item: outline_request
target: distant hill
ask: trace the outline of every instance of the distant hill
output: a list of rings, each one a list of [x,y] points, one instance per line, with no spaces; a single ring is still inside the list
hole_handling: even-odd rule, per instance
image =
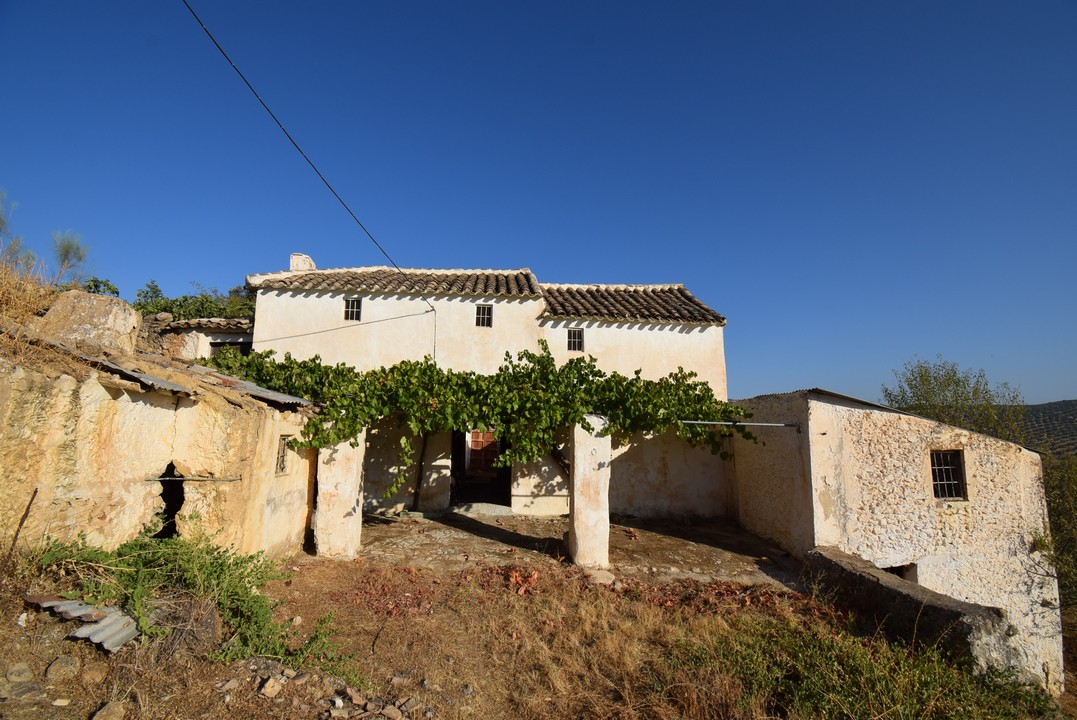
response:
[[[1066,400],[1026,406],[1025,427],[1029,445],[1034,446],[1038,444],[1040,438],[1046,437],[1051,448],[1056,454],[1077,456],[1077,400]]]

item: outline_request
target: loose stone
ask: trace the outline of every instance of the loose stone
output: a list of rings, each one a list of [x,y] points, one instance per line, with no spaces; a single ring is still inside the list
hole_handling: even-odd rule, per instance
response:
[[[97,685],[104,681],[108,673],[108,667],[105,663],[99,662],[92,662],[86,664],[83,668],[81,677],[84,683],[91,685]]]
[[[12,683],[8,691],[8,698],[12,700],[23,700],[27,701],[44,699],[46,695],[44,684],[31,680]]]
[[[25,682],[29,681],[33,679],[33,673],[26,663],[15,663],[8,668],[6,675],[7,680],[12,683]]]
[[[260,694],[268,698],[275,698],[280,693],[283,688],[282,684],[274,677],[268,677],[262,684],[259,690]]]
[[[80,669],[81,663],[77,658],[67,655],[60,655],[50,663],[45,674],[46,679],[50,681],[60,681],[67,680],[76,676]]]
[[[403,720],[404,715],[399,709],[391,705],[389,705],[381,710],[381,715],[389,720]]]
[[[111,701],[102,706],[97,712],[92,715],[92,720],[124,720],[126,715],[126,711],[123,703],[119,701]]]

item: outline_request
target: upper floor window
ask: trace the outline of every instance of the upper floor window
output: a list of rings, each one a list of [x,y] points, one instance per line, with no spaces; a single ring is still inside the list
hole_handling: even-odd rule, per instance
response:
[[[361,321],[362,298],[345,298],[344,319],[347,321]]]
[[[581,328],[570,328],[568,331],[568,341],[567,348],[569,351],[584,352],[584,330]]]
[[[967,491],[963,463],[963,453],[959,450],[931,451],[931,466],[934,498],[948,500],[967,500]]]
[[[492,327],[492,323],[493,305],[478,305],[476,308],[476,316],[475,325],[478,327]]]

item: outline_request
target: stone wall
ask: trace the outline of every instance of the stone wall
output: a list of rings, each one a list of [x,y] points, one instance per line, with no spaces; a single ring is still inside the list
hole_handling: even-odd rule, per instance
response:
[[[905,568],[904,572],[924,587],[967,602],[1004,609],[1027,656],[1022,666],[1049,683],[1062,683],[1061,631],[1058,588],[1042,557],[1032,551],[1034,537],[1048,527],[1039,456],[1020,446],[936,422],[885,410],[832,401],[811,400],[810,421],[817,543],[834,546],[883,568]],[[933,497],[930,452],[942,450],[962,451],[968,500],[941,500]]]
[[[26,543],[38,543],[48,536],[72,541],[82,533],[90,543],[113,548],[157,523],[157,515],[164,507],[162,483],[179,481],[158,479],[171,467],[183,478],[183,501],[177,525],[181,535],[202,529],[223,545],[233,544],[242,552],[263,550],[276,555],[295,551],[302,543],[313,488],[312,455],[288,450],[288,469],[278,475],[276,463],[280,435],[298,435],[303,420],[295,414],[276,411],[237,393],[231,398],[202,388],[195,397],[139,390],[135,384],[92,372],[86,380],[8,367],[0,376],[0,525],[8,542],[35,488],[39,491],[20,538]]]
[[[1024,681],[1044,685],[1058,694],[1061,690],[1061,675],[1055,677],[1049,674],[1060,669],[1045,667],[1040,673],[1029,667],[1027,650],[1004,610],[962,601],[928,589],[878,568],[865,560],[830,547],[820,547],[808,553],[806,567],[813,580],[834,596],[836,604],[856,613],[865,632],[874,633],[881,628],[890,639],[901,640],[915,639],[919,644],[936,645],[955,657],[969,659],[977,671],[1012,670]]]
[[[822,544],[864,559],[876,567],[894,570],[923,587],[961,601],[1003,609],[1023,659],[1013,665],[1045,682],[1053,693],[1061,690],[1061,632],[1057,585],[1042,557],[1031,550],[1035,536],[1046,528],[1046,511],[1039,456],[1019,446],[965,430],[821,391],[804,391],[741,401],[756,421],[798,423],[800,429],[760,428],[755,432],[765,444],[735,440],[735,469],[738,516],[744,526],[799,556]],[[968,499],[935,499],[930,461],[932,451],[961,451]]]

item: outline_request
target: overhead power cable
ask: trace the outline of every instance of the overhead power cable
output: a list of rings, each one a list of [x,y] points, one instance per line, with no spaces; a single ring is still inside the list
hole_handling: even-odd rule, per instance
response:
[[[307,163],[326,187],[355,222],[389,262],[403,277],[407,276],[389,254],[330,183],[281,122],[217,40],[187,0],[181,0],[214,45],[276,124],[292,145]],[[428,300],[422,298],[432,312],[436,312]]]

